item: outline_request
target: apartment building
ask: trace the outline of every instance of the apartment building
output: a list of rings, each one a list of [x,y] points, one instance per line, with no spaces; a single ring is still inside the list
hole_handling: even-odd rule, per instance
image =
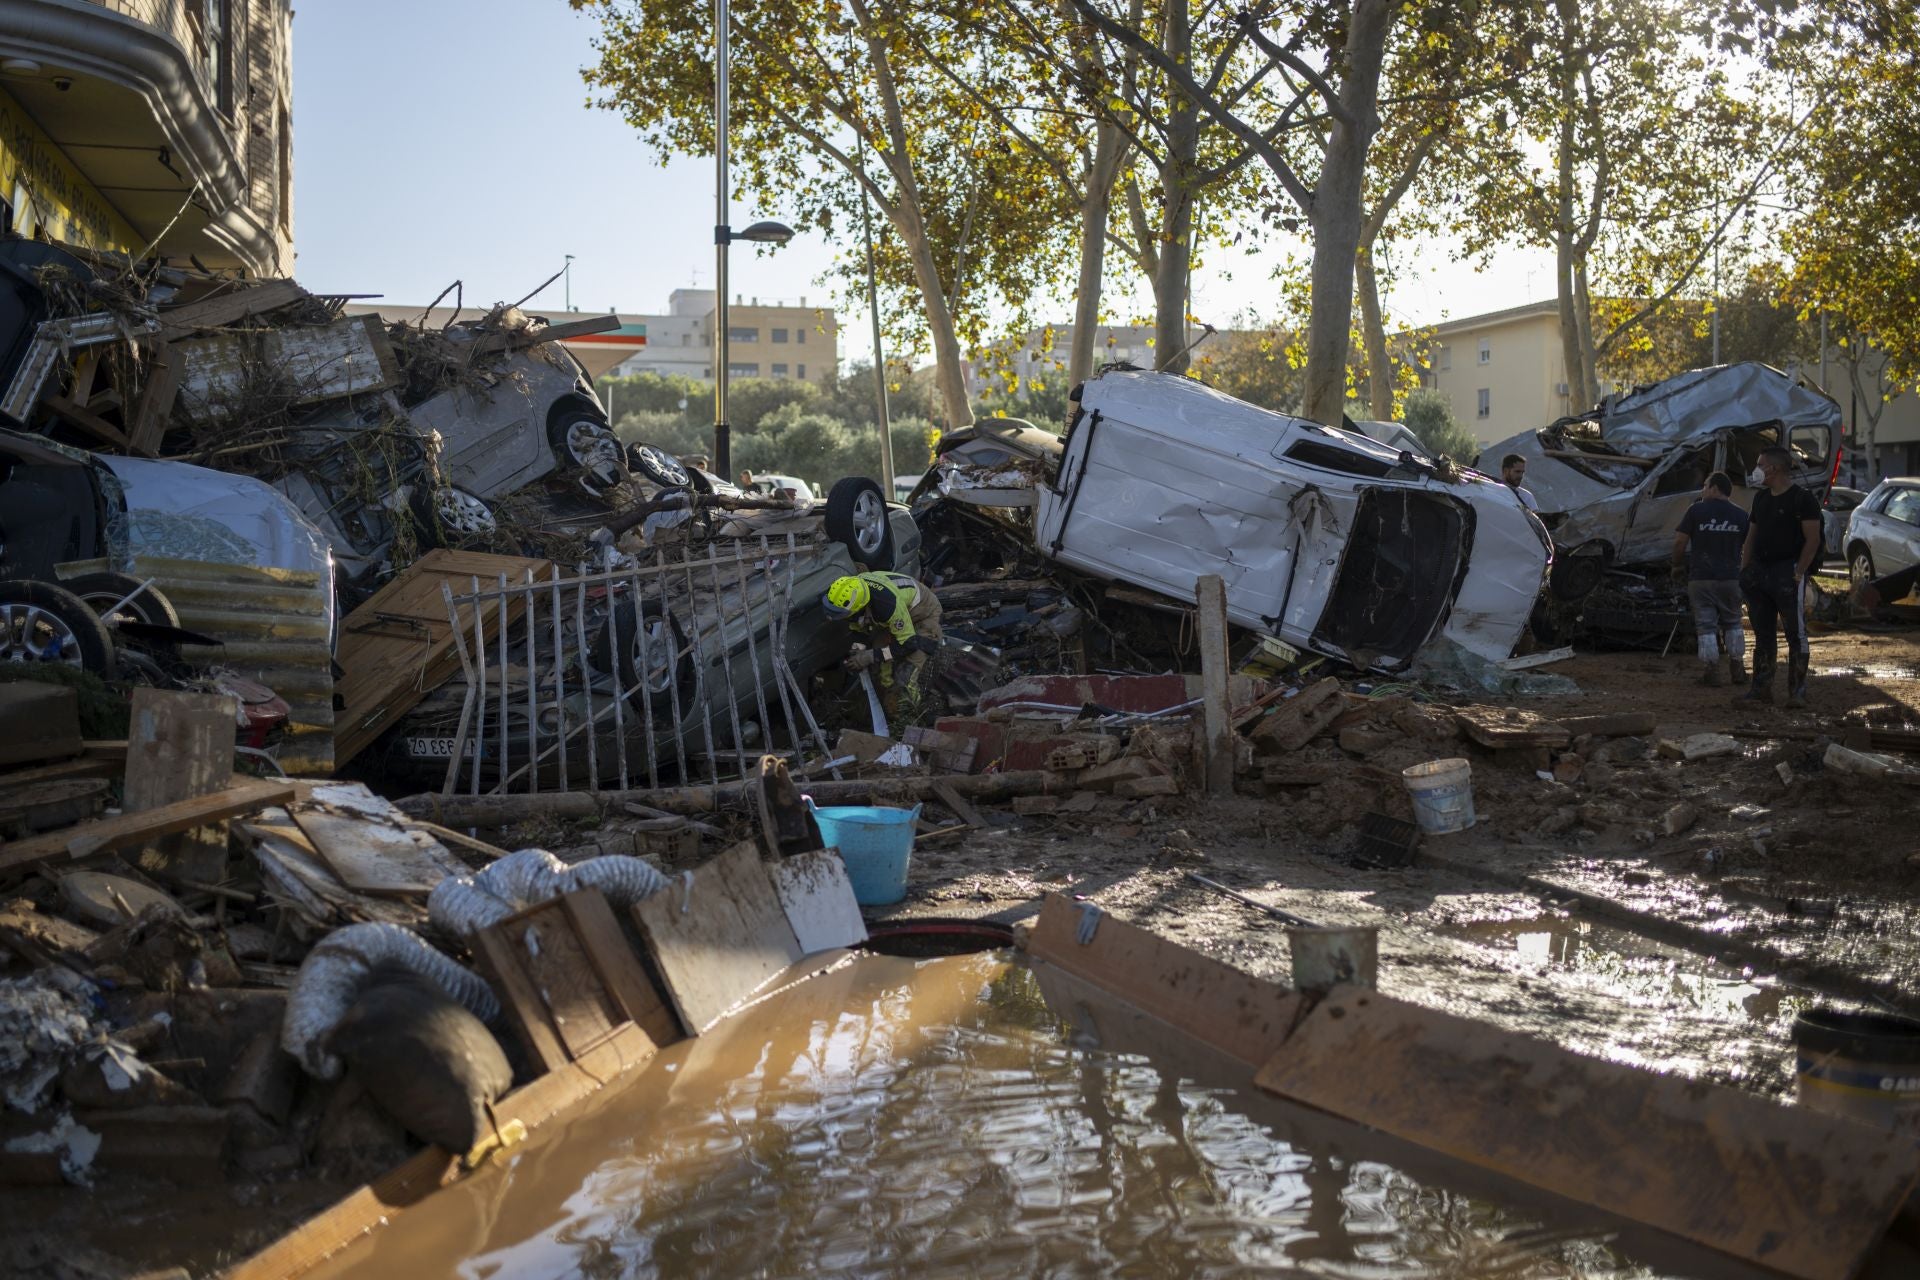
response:
[[[91,248],[135,253],[150,249],[163,256],[268,276],[293,272],[291,0],[0,0],[0,216],[12,230]]]
[[[831,307],[809,307],[804,296],[792,303],[739,295],[728,310],[729,378],[767,378],[824,382],[837,365],[838,334],[836,314]],[[713,290],[688,288],[672,291],[667,313],[620,317],[646,326],[646,347],[630,354],[612,372],[615,377],[647,372],[682,375],[707,382],[713,378],[713,329],[717,309]]]
[[[1457,420],[1471,429],[1483,446],[1591,407],[1572,403],[1561,344],[1557,301],[1550,300],[1444,322],[1432,328],[1424,383],[1447,397]]]

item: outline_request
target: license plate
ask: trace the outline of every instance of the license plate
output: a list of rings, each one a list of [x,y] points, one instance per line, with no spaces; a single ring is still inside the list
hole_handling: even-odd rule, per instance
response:
[[[414,736],[406,739],[408,754],[413,757],[432,758],[451,758],[456,754],[457,739],[450,737],[424,737]]]

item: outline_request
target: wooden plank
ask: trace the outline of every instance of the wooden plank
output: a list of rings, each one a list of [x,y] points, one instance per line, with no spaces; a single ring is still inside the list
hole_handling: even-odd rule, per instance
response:
[[[474,356],[490,355],[504,350],[522,348],[610,331],[620,327],[621,321],[617,315],[606,315],[535,328],[519,329],[483,335],[472,343],[470,350]]]
[[[323,860],[346,887],[369,894],[409,896],[428,894],[442,879],[461,870],[440,842],[425,832],[366,817],[302,807],[293,811],[293,818]]]
[[[803,954],[808,955],[836,948],[853,947],[867,938],[867,929],[837,849],[821,849],[780,859],[769,867],[776,893]]]
[[[934,779],[931,788],[934,797],[971,828],[980,829],[989,825],[969,801],[964,798],[945,779]]]
[[[1225,583],[1219,575],[1203,575],[1196,582],[1196,604],[1202,677],[1202,718],[1207,789],[1212,795],[1230,795],[1234,789],[1234,750],[1228,689],[1228,649]]]
[[[240,816],[271,805],[284,804],[295,796],[292,785],[279,781],[235,778],[232,786],[220,792],[137,813],[126,813],[7,844],[0,852],[0,876],[31,869],[45,862],[70,858],[76,860],[137,845],[156,836],[189,830],[214,821]]]
[[[400,379],[393,351],[377,314],[344,318],[325,325],[235,330],[175,342],[172,352],[180,367],[179,392],[197,412],[218,416],[238,410],[264,370],[283,391],[287,403],[299,406],[352,395],[369,395],[397,386]]]
[[[262,283],[166,310],[160,314],[160,339],[169,340],[187,336],[200,330],[227,326],[251,316],[261,314],[310,296],[293,280],[271,280]]]
[[[604,986],[564,905],[556,899],[504,922],[498,927],[514,950],[515,957],[538,992],[545,1015],[569,1062],[608,1036],[626,1017]]]
[[[237,700],[230,695],[138,688],[132,698],[123,810],[128,813],[142,812],[221,790],[234,775]],[[224,821],[164,839],[140,855],[139,866],[151,874],[215,883],[224,879],[228,852],[228,832]]]
[[[566,1065],[572,1060],[549,1017],[541,992],[523,965],[518,949],[523,943],[508,935],[501,924],[483,930],[474,937],[473,944],[477,955],[500,996],[503,1010],[530,1057],[542,1074]]]
[[[180,379],[180,361],[167,342],[157,339],[147,342],[148,364],[145,381],[129,429],[129,449],[131,453],[154,457],[164,436],[178,392]]]
[[[1048,894],[1027,946],[1032,957],[1057,965],[1246,1064],[1256,1066],[1270,1059],[1306,1007],[1299,992],[1250,976],[1230,966],[1102,913],[1096,915],[1089,942],[1081,942],[1083,906],[1057,894]]]
[[[682,1024],[690,1035],[702,1034],[730,1010],[750,998],[801,957],[800,947],[753,842],[742,842],[691,873],[691,885],[674,885],[631,908]]]
[[[1455,718],[1463,733],[1476,743],[1492,749],[1541,746],[1555,748],[1566,746],[1572,737],[1565,726],[1518,707],[1469,706],[1454,709]]]
[[[416,819],[408,819],[411,825],[425,832],[453,850],[461,850],[486,862],[491,862],[505,855],[507,851],[484,841],[432,822]]]
[[[339,1250],[461,1176],[458,1158],[437,1147],[429,1147],[352,1193],[224,1273],[225,1280],[280,1280],[304,1274]],[[652,1059],[656,1048],[638,1028],[627,1025],[576,1063],[563,1065],[496,1101],[492,1112],[502,1128],[517,1122],[530,1131]]]
[[[1312,1011],[1255,1075],[1258,1087],[1453,1157],[1805,1280],[1840,1280],[1854,1274],[1894,1218],[1920,1174],[1920,1155],[1908,1137],[1731,1089],[1578,1055],[1543,1041],[1352,987],[1338,987]]]
[[[1286,752],[1297,751],[1333,724],[1347,710],[1338,679],[1334,677],[1324,677],[1255,720],[1247,734],[1258,745]]]
[[[594,889],[575,890],[561,898],[610,996],[629,1022],[637,1023],[655,1045],[664,1046],[686,1037],[670,1006],[640,964],[640,960],[602,894]]]
[[[429,693],[459,672],[459,663],[441,584],[447,583],[456,595],[468,592],[476,576],[484,587],[495,587],[503,572],[510,583],[524,582],[530,570],[538,583],[552,573],[552,561],[435,548],[422,556],[346,617],[341,627],[337,658],[345,674],[336,686],[343,708],[336,718],[335,765],[354,758]],[[488,634],[497,634],[500,601],[481,605],[481,621]],[[504,602],[509,626],[524,616],[525,596],[508,596]],[[459,609],[462,634],[472,636],[472,605]]]
[[[110,759],[96,758],[84,755],[77,758],[0,774],[0,787],[12,787],[73,778],[111,778],[119,776],[124,771],[124,764]]]
[[[42,397],[41,403],[63,421],[84,431],[99,442],[126,451],[131,449],[131,442],[119,429],[82,405],[57,394],[47,394]]]

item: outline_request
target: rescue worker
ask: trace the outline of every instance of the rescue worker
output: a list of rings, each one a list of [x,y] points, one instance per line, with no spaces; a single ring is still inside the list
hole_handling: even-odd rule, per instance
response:
[[[1672,553],[1673,565],[1687,574],[1687,591],[1695,623],[1698,656],[1703,666],[1703,682],[1711,686],[1742,685],[1748,681],[1743,662],[1745,645],[1741,622],[1742,596],[1739,579],[1741,554],[1751,517],[1731,501],[1732,479],[1718,470],[1708,477],[1697,500],[1691,504],[1676,528]]]
[[[1821,510],[1818,499],[1793,481],[1793,456],[1784,447],[1772,446],[1761,450],[1752,480],[1757,486],[1741,557],[1741,587],[1754,633],[1755,646],[1751,683],[1741,702],[1772,703],[1772,681],[1776,667],[1776,633],[1784,632],[1787,651],[1787,707],[1806,707],[1810,652],[1804,614],[1805,579],[1822,546]]]
[[[938,649],[943,634],[940,624],[941,606],[932,589],[907,575],[882,571],[841,577],[831,583],[821,602],[830,618],[850,618],[856,637],[869,642],[851,652],[844,666],[856,673],[878,664],[882,706],[889,718],[896,716],[901,686],[916,688],[929,656]]]

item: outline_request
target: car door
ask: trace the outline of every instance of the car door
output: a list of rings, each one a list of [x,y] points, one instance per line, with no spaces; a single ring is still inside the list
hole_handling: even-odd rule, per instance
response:
[[[1891,490],[1881,511],[1877,513],[1868,541],[1876,575],[1883,576],[1907,568],[1920,561],[1920,487],[1898,486]]]

